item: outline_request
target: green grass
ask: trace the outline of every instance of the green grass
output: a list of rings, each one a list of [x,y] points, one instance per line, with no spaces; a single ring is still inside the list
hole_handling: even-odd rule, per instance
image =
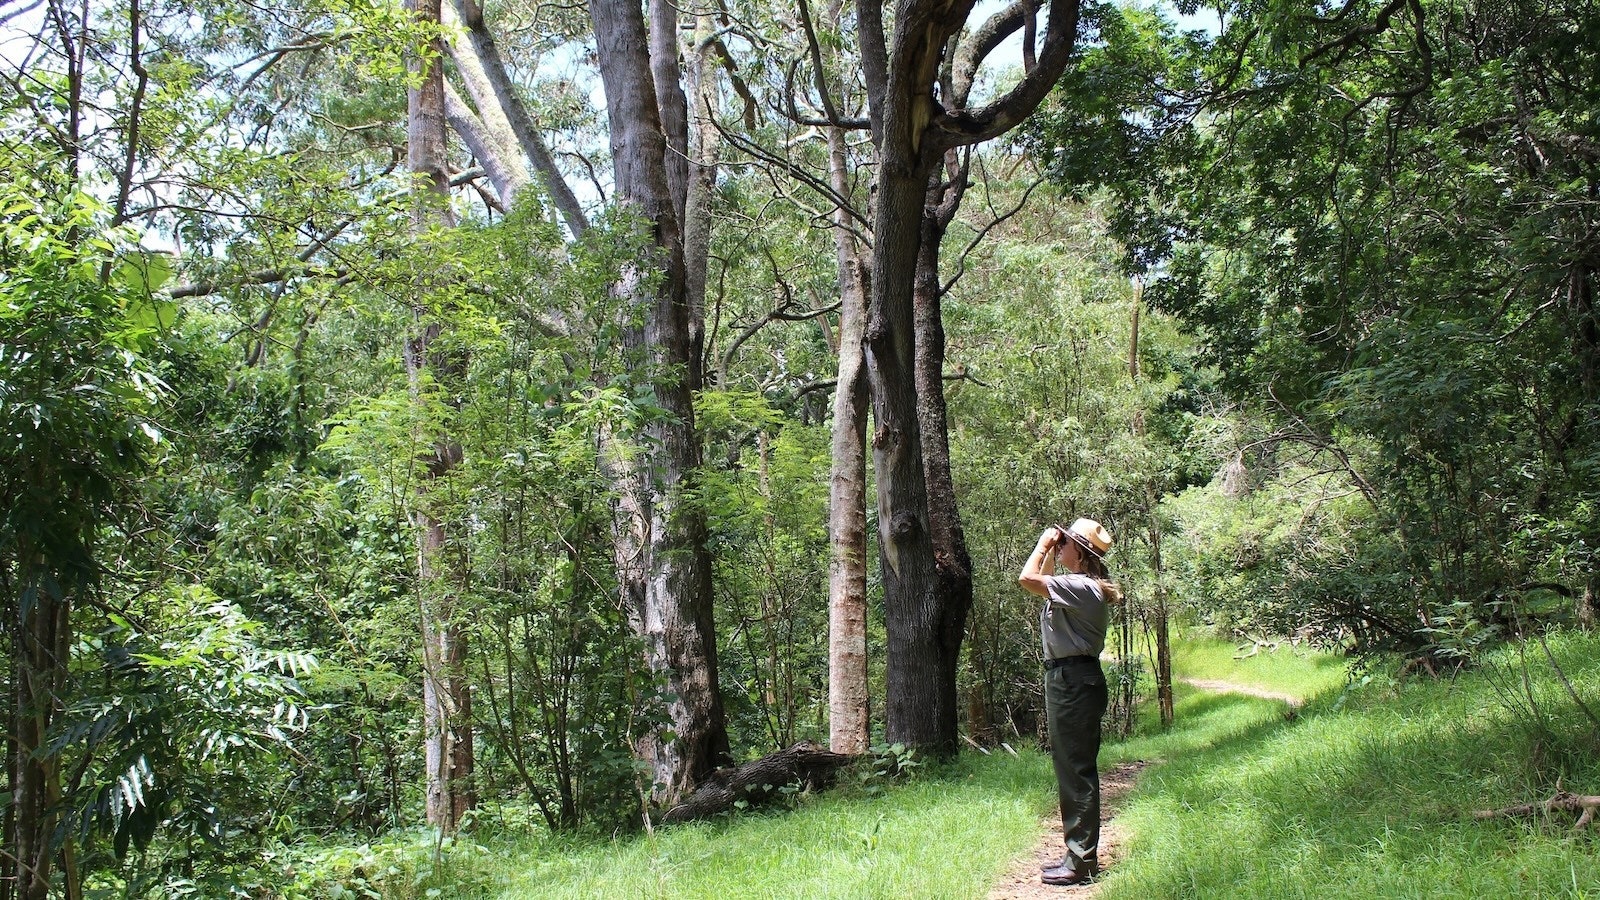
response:
[[[1249,685],[1291,695],[1303,700],[1343,687],[1347,679],[1348,663],[1343,657],[1283,643],[1272,649],[1263,648],[1242,658],[1235,658],[1251,651],[1237,642],[1219,639],[1202,629],[1190,629],[1175,640],[1173,647],[1173,665],[1178,677],[1224,681]]]
[[[1268,715],[1249,725],[1245,714],[1221,711],[1250,701],[1234,695],[1212,700],[1200,718],[1179,712],[1179,728],[1160,749],[1171,761],[1146,772],[1121,817],[1130,838],[1122,861],[1105,881],[1104,897],[1600,897],[1600,831],[1572,832],[1570,814],[1544,821],[1472,820],[1470,811],[1542,799],[1554,792],[1557,775],[1572,792],[1600,793],[1600,734],[1571,701],[1535,647],[1530,658],[1534,703],[1516,712],[1504,700],[1520,687],[1514,651],[1504,651],[1485,668],[1450,681],[1413,680],[1403,685],[1380,679],[1347,693],[1324,695],[1292,721]],[[1600,637],[1571,634],[1551,643],[1563,668],[1592,707],[1600,693]],[[1206,747],[1183,743],[1182,734],[1203,716],[1239,715],[1239,729]],[[1205,702],[1190,694],[1185,703]]]
[[[1102,768],[1127,760],[1152,761],[1119,816],[1126,843],[1102,885],[1105,898],[1406,897],[1600,897],[1600,825],[1574,833],[1570,813],[1539,820],[1474,820],[1470,811],[1544,799],[1557,789],[1600,794],[1600,730],[1581,713],[1535,646],[1528,657],[1531,685],[1524,689],[1513,649],[1452,680],[1366,678],[1347,688],[1318,659],[1280,652],[1250,666],[1266,666],[1256,683],[1315,696],[1293,717],[1279,701],[1178,687],[1176,727],[1161,733],[1148,707],[1135,738],[1105,745]],[[981,898],[1012,861],[1032,847],[1055,794],[1047,757],[1028,750],[1018,756],[970,754],[871,796],[855,788],[804,798],[794,810],[749,814],[609,840],[553,838],[539,833],[480,840],[451,850],[439,871],[384,884],[384,897],[421,897],[429,886],[448,898],[658,897],[663,898]],[[1551,642],[1561,665],[1591,709],[1600,710],[1600,635],[1566,635]],[[1217,660],[1221,643],[1177,657]],[[1205,677],[1245,680],[1213,669]]]
[[[438,882],[469,880],[481,886],[476,896],[498,898],[718,898],[940,898],[984,896],[1011,859],[1027,851],[1037,839],[1039,822],[1054,801],[1048,757],[1032,751],[1015,756],[971,754],[875,796],[853,791],[809,797],[792,811],[752,814],[605,841],[563,845],[536,839],[492,845]]]
[[[1101,750],[1100,763],[1102,769],[1124,762],[1137,761],[1159,763],[1228,745],[1240,735],[1272,727],[1284,721],[1284,704],[1279,701],[1232,694],[1218,694],[1179,684],[1175,688],[1175,727],[1164,732],[1159,729],[1159,714],[1153,704],[1145,704],[1140,710],[1135,735],[1120,741],[1108,737]]]

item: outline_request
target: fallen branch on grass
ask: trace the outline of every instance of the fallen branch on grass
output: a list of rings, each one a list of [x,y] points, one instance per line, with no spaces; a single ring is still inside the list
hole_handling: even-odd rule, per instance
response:
[[[706,817],[731,810],[741,801],[753,806],[781,795],[785,786],[798,785],[811,790],[819,789],[829,784],[839,769],[858,758],[850,755],[833,753],[812,742],[801,743],[737,767],[722,768],[713,773],[684,801],[668,810],[663,817],[664,822],[682,822]]]
[[[1600,808],[1600,795],[1576,795],[1569,792],[1559,791],[1546,801],[1518,805],[1494,810],[1479,810],[1472,813],[1474,819],[1511,818],[1551,813],[1556,811],[1577,812],[1581,813],[1573,829],[1582,829],[1594,820],[1597,808]]]

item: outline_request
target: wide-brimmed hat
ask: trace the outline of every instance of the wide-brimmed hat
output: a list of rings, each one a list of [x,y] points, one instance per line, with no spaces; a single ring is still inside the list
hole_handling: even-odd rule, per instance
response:
[[[1111,549],[1112,539],[1110,534],[1099,522],[1085,518],[1077,518],[1067,530],[1067,534],[1075,539],[1083,546],[1092,551],[1098,556],[1102,556]]]

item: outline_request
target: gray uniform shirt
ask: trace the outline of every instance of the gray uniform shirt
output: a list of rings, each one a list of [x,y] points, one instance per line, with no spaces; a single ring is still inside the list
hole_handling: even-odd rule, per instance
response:
[[[1047,660],[1071,656],[1086,656],[1098,658],[1103,649],[1109,620],[1109,613],[1100,584],[1088,575],[1070,574],[1046,576],[1047,597],[1041,615],[1044,656]]]

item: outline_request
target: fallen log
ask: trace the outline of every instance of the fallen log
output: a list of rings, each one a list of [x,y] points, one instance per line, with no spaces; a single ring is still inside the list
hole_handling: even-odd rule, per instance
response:
[[[691,821],[731,810],[741,801],[753,806],[780,796],[784,787],[797,786],[803,789],[818,790],[830,784],[838,770],[859,757],[834,753],[813,742],[806,741],[737,767],[726,767],[715,771],[682,802],[666,811],[662,820],[669,823]]]
[[[1582,829],[1592,822],[1600,805],[1600,795],[1577,795],[1560,790],[1546,801],[1518,805],[1492,810],[1477,810],[1472,814],[1475,819],[1510,818],[1547,814],[1558,811],[1581,813],[1573,829]]]

